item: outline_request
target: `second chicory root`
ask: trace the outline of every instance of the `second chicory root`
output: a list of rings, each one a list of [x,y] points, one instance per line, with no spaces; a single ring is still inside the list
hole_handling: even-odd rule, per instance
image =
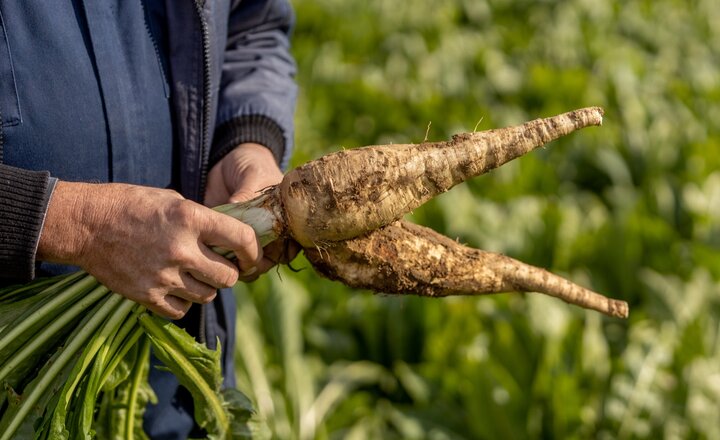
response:
[[[628,314],[628,306],[625,302],[611,299],[577,285],[554,274],[503,255],[467,247],[428,228],[403,221],[398,221],[361,237],[327,244],[321,248],[305,248],[305,254],[316,270],[328,278],[356,288],[362,288],[390,294],[413,294],[422,296],[439,297],[454,295],[476,295],[509,292],[535,292],[547,294],[572,304],[597,311],[613,317],[626,318]]]

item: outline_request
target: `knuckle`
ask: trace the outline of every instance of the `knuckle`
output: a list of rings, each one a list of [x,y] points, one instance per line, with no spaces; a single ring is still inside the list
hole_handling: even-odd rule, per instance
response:
[[[164,304],[165,306],[164,296],[158,292],[150,291],[147,296],[145,300],[145,305],[149,306],[155,309],[163,309]]]
[[[195,224],[198,214],[197,210],[197,206],[192,202],[188,200],[182,199],[184,200],[178,200],[174,207],[173,217],[175,221],[184,226],[189,227]]]
[[[154,284],[158,287],[165,289],[175,287],[177,283],[175,278],[171,272],[167,271],[162,271],[162,270],[155,273],[153,277]],[[162,301],[162,295],[157,299]]]
[[[247,245],[256,245],[256,238],[254,230],[248,226],[243,224],[239,229],[239,240],[243,243]]]
[[[183,317],[187,311],[187,307],[183,310],[172,306],[167,300],[166,296],[167,292],[163,289],[152,289],[147,291],[140,303],[147,307],[148,309],[157,314],[173,320],[179,319]]]
[[[167,254],[167,258],[168,262],[174,265],[186,265],[192,260],[191,253],[188,248],[178,241],[175,241],[168,245]]]
[[[168,189],[160,189],[160,191],[162,191],[170,197],[175,199],[176,200],[185,200],[185,198],[178,192],[174,190]]]
[[[254,230],[250,226],[242,225],[237,232],[237,239],[239,244],[246,250],[255,250],[256,247],[259,251],[259,247]]]
[[[207,304],[213,301],[216,295],[216,291],[214,290],[209,294],[201,297],[200,303],[203,304]]]

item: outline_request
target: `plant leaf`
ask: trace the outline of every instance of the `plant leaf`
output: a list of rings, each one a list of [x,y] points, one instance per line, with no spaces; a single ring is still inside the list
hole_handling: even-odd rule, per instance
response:
[[[217,350],[211,350],[199,343],[187,333],[170,322],[146,313],[139,315],[139,321],[147,333],[153,346],[155,355],[173,372],[183,386],[187,388],[193,397],[195,408],[195,420],[208,434],[208,438],[218,440],[251,438],[253,432],[248,423],[252,409],[247,398],[238,391],[222,391],[222,375],[219,342]]]
[[[148,439],[143,429],[143,414],[148,403],[157,403],[157,398],[148,381],[150,343],[144,335],[126,355],[122,362],[118,365],[118,369],[129,369],[129,376],[115,387],[107,390],[103,393],[99,412],[93,424],[98,439],[117,440],[124,440],[133,439],[144,440]],[[128,420],[129,416],[133,420]]]

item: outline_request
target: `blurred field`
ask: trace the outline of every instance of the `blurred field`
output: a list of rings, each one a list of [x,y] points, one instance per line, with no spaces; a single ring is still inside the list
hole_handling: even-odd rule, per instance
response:
[[[376,296],[318,278],[310,269],[294,273],[285,268],[239,290],[238,374],[242,390],[248,393],[278,439],[355,439],[692,438],[720,439],[720,9],[715,1],[602,1],[416,0],[401,2],[377,0],[294,0],[298,21],[294,42],[301,87],[294,164],[330,151],[378,143],[422,141],[429,125],[429,140],[444,139],[457,132],[499,127],[584,106],[601,105],[607,110],[603,127],[584,130],[460,187],[415,212],[411,218],[472,246],[500,252],[559,273],[579,283],[631,303],[630,320],[611,319],[533,294],[438,300]],[[301,257],[292,265],[309,268]]]

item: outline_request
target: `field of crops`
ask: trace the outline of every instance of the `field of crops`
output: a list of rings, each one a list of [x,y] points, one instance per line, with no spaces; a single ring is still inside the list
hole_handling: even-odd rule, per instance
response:
[[[260,415],[278,438],[346,439],[720,438],[720,13],[715,1],[469,0],[294,0],[298,22],[294,38],[301,90],[297,119],[295,165],[333,150],[372,144],[446,139],[454,133],[500,127],[585,106],[599,105],[607,109],[603,127],[583,130],[457,188],[415,211],[410,218],[471,246],[502,253],[561,274],[593,290],[630,302],[630,320],[612,319],[533,294],[441,299],[377,296],[318,278],[301,257],[293,263],[297,273],[285,268],[239,289],[237,371],[241,389],[251,396]]]

